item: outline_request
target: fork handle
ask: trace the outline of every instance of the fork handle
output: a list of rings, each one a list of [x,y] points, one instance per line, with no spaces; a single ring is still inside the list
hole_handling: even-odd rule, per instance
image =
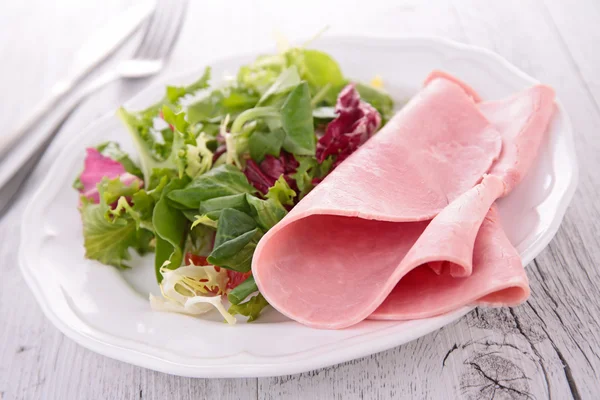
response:
[[[116,71],[110,71],[93,80],[79,91],[73,93],[72,89],[69,85],[65,85],[57,90],[41,104],[23,124],[9,136],[0,143],[0,154],[4,151],[8,150],[15,141],[20,138],[36,125],[41,126],[44,120],[44,117],[48,116],[50,110],[54,109],[57,101],[65,99],[65,107],[60,107],[58,113],[52,113],[54,123],[44,128],[44,131],[28,139],[29,140],[35,140],[35,143],[27,146],[23,149],[19,149],[19,159],[15,162],[7,165],[3,165],[0,175],[0,187],[4,186],[15,174],[23,168],[32,168],[36,163],[26,164],[34,155],[41,156],[68,117],[87,96],[119,78],[119,76]],[[0,160],[4,159],[4,154]]]
[[[0,161],[2,161],[7,152],[13,147],[20,138],[24,137],[26,133],[32,129],[36,123],[47,115],[54,105],[63,99],[73,90],[74,82],[70,80],[64,80],[56,83],[52,88],[50,95],[44,99],[41,103],[38,103],[26,119],[14,130],[7,135],[0,136]]]

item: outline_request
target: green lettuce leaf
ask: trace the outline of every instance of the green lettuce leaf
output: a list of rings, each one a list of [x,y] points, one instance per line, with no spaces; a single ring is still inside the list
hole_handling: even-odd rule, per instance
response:
[[[251,322],[257,319],[263,309],[269,304],[262,294],[259,293],[246,302],[238,304],[234,304],[229,307],[228,312],[232,315],[240,314],[248,317],[248,322]]]
[[[272,106],[257,107],[246,111],[239,115],[234,121],[231,128],[232,137],[241,137],[244,127],[249,123],[258,120],[263,120],[269,128],[272,134],[282,128],[286,134],[282,144],[283,149],[296,155],[315,155],[316,141],[312,113],[312,108],[309,89],[306,82],[302,82],[291,90],[280,107]],[[260,154],[255,147],[255,155],[259,156]]]
[[[312,114],[312,108],[310,104],[310,95],[308,85],[304,83],[294,88],[283,105],[281,110],[282,126],[286,133],[286,136],[283,143],[283,148],[289,152],[298,155],[314,155],[316,143]]]
[[[256,189],[249,183],[246,177],[240,170],[233,166],[229,165],[222,165],[211,170],[204,174],[197,177],[193,180],[184,188],[172,191],[168,194],[169,199],[178,204],[183,208],[192,209],[198,209],[201,202],[207,200],[214,198],[243,193],[255,193]]]
[[[382,127],[394,114],[394,103],[391,97],[384,91],[371,86],[360,83],[356,83],[356,88],[360,95],[361,99],[376,108],[382,117]]]
[[[254,107],[259,100],[258,95],[240,87],[224,87],[226,88],[216,89],[206,95],[189,106],[187,111],[188,120],[191,124],[204,123],[218,123],[228,114],[234,117],[246,110]]]
[[[181,176],[183,172],[183,165],[178,152],[184,148],[185,142],[183,134],[177,130],[174,132],[167,128],[172,136],[170,143],[163,145],[158,145],[151,132],[151,128],[146,120],[140,118],[138,114],[130,113],[122,107],[116,113],[128,129],[133,141],[140,159],[140,168],[143,174],[144,182],[149,184],[153,169],[173,169],[178,170]],[[169,115],[174,113],[166,106],[163,110]],[[180,122],[183,115],[172,121],[180,124],[186,121]],[[156,149],[157,145],[160,151]]]
[[[296,194],[289,186],[282,175],[269,190],[266,196],[266,201],[250,195],[246,195],[246,199],[251,209],[250,214],[261,228],[266,232],[283,219],[288,212],[283,205],[293,205],[293,200]]]
[[[266,155],[271,155],[278,157],[280,153],[286,134],[284,130],[281,128],[270,132],[255,132],[249,137],[248,144],[251,158],[258,163],[262,161]]]
[[[167,86],[166,91],[166,95],[164,99],[163,98],[163,103],[168,103],[175,104],[183,97],[189,94],[192,94],[200,90],[208,87],[211,75],[211,67],[206,67],[202,76],[196,81],[189,85],[185,86]]]
[[[252,63],[241,67],[238,72],[237,79],[238,84],[243,87],[246,87],[263,95],[287,66],[286,61],[284,56],[280,54],[274,55],[266,55],[260,56]]]
[[[290,206],[294,204],[294,200],[293,200],[296,195],[295,191],[290,188],[287,182],[283,176],[280,176],[273,186],[269,189],[266,198],[274,202],[279,205],[290,205]]]
[[[332,57],[325,53],[314,49],[292,48],[285,55],[288,67],[293,65],[297,67],[300,77],[308,83],[310,87],[310,92],[312,96],[318,97],[327,105],[334,106],[337,99],[337,95],[346,82],[338,63]]]
[[[262,96],[258,102],[257,106],[271,106],[282,105],[277,103],[282,103],[289,92],[301,83],[301,79],[298,73],[298,70],[296,66],[291,66],[282,72],[268,89]],[[283,99],[278,101],[277,98],[283,98]]]
[[[97,205],[82,196],[80,211],[82,219],[85,252],[86,258],[97,260],[104,264],[111,265],[121,268],[129,267],[125,262],[130,259],[129,248],[135,249],[138,253],[143,254],[152,249],[151,242],[153,236],[151,232],[145,229],[140,229],[140,224],[134,217],[132,212],[128,212],[122,209],[117,211],[111,209],[110,205],[105,200],[107,187],[112,183],[120,180],[117,178],[112,181],[105,179],[98,185],[100,201]]]
[[[314,186],[312,183],[313,179],[317,178],[322,179],[329,173],[333,164],[333,157],[328,157],[320,165],[314,157],[297,157],[297,161],[299,162],[299,166],[294,174],[292,174],[292,178],[295,180],[300,191],[299,195],[299,199],[301,199],[312,190]]]

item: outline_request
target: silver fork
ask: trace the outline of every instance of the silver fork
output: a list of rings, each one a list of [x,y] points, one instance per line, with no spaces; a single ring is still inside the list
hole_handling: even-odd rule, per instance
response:
[[[83,100],[96,91],[110,83],[120,79],[137,79],[148,78],[155,75],[163,69],[180,33],[184,18],[188,0],[159,0],[151,18],[148,22],[142,39],[131,59],[121,61],[112,69],[92,81],[77,92],[68,100],[60,115],[54,115],[56,122],[49,127],[38,139],[37,143],[24,149],[20,158],[21,162],[16,162],[5,165],[0,169],[0,216],[5,213],[5,208],[9,205],[23,183],[37,163],[52,140],[70,115]]]

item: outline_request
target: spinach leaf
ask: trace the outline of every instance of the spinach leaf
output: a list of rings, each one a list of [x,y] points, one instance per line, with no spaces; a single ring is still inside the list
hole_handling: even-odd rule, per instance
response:
[[[156,204],[153,213],[152,220],[155,230],[156,240],[155,270],[157,281],[160,283],[162,279],[160,268],[166,261],[170,261],[168,268],[175,269],[179,267],[183,259],[183,250],[188,230],[188,221],[181,211],[171,206],[168,201],[167,196],[172,191],[183,187],[188,183],[188,179],[175,179],[168,183],[162,192],[160,200]]]
[[[253,253],[262,234],[256,226],[256,223],[253,218],[242,212],[231,208],[222,209],[218,222],[214,248],[207,260],[212,264],[227,268],[241,272],[246,272],[250,270]]]
[[[240,170],[233,166],[229,165],[222,165],[211,170],[204,174],[197,177],[188,184],[185,188],[174,190],[168,194],[168,198],[172,201],[178,204],[180,208],[187,209],[198,209],[201,202],[214,198],[243,193],[255,193],[256,189],[249,183],[246,177]]]
[[[286,134],[282,127],[271,132],[267,132],[255,131],[250,137],[248,141],[249,150],[251,158],[258,163],[262,161],[267,154],[277,157],[279,156]]]
[[[262,229],[266,231],[270,229],[278,223],[288,212],[282,207],[271,201],[266,200],[262,200],[256,197],[247,194],[247,201],[251,209],[250,213]]]
[[[293,200],[296,194],[289,186],[282,175],[269,190],[266,196],[266,201],[250,195],[246,195],[246,199],[251,209],[250,214],[264,231],[267,231],[273,227],[287,215],[287,211],[283,205],[293,205]]]
[[[286,133],[286,138],[284,139],[283,148],[289,152],[298,155],[314,155],[316,143],[312,114],[312,109],[310,103],[310,92],[306,82],[297,86],[292,91],[283,105],[281,111],[282,126]]]
[[[250,295],[258,290],[255,280],[253,276],[250,276],[231,291],[228,295],[228,300],[233,304],[238,304],[242,302],[246,298]]]
[[[223,209],[230,208],[246,213],[250,212],[250,208],[246,200],[246,196],[254,196],[242,193],[240,194],[230,195],[206,200],[200,203],[199,210],[199,214],[210,214],[209,217],[214,220],[218,219]]]
[[[234,209],[229,208],[222,210],[219,220],[218,227],[214,245],[215,249],[219,247],[223,244],[238,238],[238,237],[255,229],[257,225],[253,218],[242,212]]]

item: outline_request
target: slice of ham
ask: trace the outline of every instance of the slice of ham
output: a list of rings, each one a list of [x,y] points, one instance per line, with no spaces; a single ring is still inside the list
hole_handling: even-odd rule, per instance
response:
[[[366,319],[402,319],[423,318],[447,312],[468,304],[513,305],[524,301],[529,295],[527,279],[518,254],[503,232],[492,204],[516,185],[531,164],[552,113],[554,94],[549,87],[536,86],[506,100],[477,104],[478,96],[471,88],[447,74],[434,73],[427,79],[425,88],[375,136],[344,162],[291,211],[289,215],[264,236],[254,254],[252,269],[257,285],[270,304],[287,316],[311,327],[334,329],[347,327]]]

